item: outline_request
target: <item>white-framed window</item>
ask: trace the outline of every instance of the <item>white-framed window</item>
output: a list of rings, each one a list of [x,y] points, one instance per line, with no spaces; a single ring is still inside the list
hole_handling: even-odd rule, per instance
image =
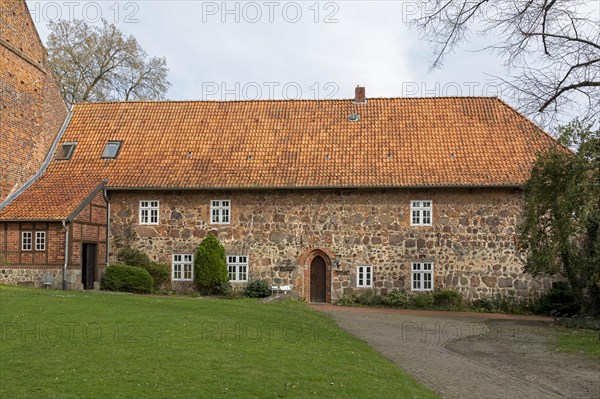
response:
[[[230,224],[230,216],[231,204],[230,200],[211,200],[211,205],[210,209],[211,217],[211,224]]]
[[[46,247],[46,233],[41,231],[37,231],[35,237],[35,250],[38,251],[45,251]]]
[[[372,266],[370,265],[360,265],[362,266],[358,266],[357,281],[357,287],[360,288],[365,288],[372,287]]]
[[[411,286],[413,291],[433,291],[433,262],[412,262],[411,269]]]
[[[248,263],[247,256],[235,255],[227,255],[227,264],[229,276],[229,280],[235,282],[246,282],[248,279]]]
[[[181,281],[193,281],[193,269],[194,263],[192,254],[172,254],[172,280]]]
[[[411,225],[418,226],[432,226],[432,200],[412,200],[410,209],[411,211]]]
[[[31,231],[23,231],[22,234],[21,243],[21,247],[22,251],[31,251],[32,249],[32,237],[33,235]]]
[[[147,224],[154,225],[159,224],[159,200],[141,200],[139,203],[139,224]]]

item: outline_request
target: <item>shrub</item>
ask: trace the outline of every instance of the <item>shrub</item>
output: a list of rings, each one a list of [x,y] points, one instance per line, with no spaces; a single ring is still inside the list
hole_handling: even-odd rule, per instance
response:
[[[228,283],[229,278],[227,268],[224,248],[217,238],[212,235],[208,235],[201,243],[197,250],[194,263],[195,271],[195,280],[197,285],[200,290],[211,294],[216,293],[221,293],[224,285]]]
[[[427,309],[432,307],[434,302],[434,299],[432,295],[428,293],[429,294],[424,294],[412,296],[410,299],[411,306],[422,309]]]
[[[352,294],[344,294],[336,301],[336,305],[343,306],[352,306],[356,304],[356,297]]]
[[[540,296],[535,310],[540,313],[547,314],[553,311],[558,315],[567,315],[572,316],[578,313],[579,309],[579,306],[573,293],[566,282],[555,282],[550,290]]]
[[[118,258],[127,265],[131,266],[142,267],[153,277],[154,283],[153,287],[154,291],[160,291],[160,290],[165,282],[170,280],[171,271],[168,265],[154,262],[151,260],[147,254],[137,249],[128,246],[123,248],[119,251]]]
[[[216,286],[213,292],[216,294],[228,297],[232,294],[233,290],[232,286],[231,285],[228,281],[223,281],[225,282],[221,282],[218,286]]]
[[[126,246],[119,251],[118,255],[118,259],[122,262],[127,265],[140,267],[147,268],[152,262],[147,254],[137,249],[131,248],[130,246]]]
[[[358,295],[355,300],[356,304],[364,306],[376,306],[384,304],[384,298],[376,293],[376,291],[371,288],[368,288]]]
[[[496,306],[497,310],[504,313],[519,314],[527,313],[526,306],[523,305],[527,303],[522,299],[517,298],[514,293],[509,291],[509,295],[501,295],[497,298],[496,302]]]
[[[153,277],[154,283],[153,287],[155,291],[160,291],[162,288],[164,283],[170,280],[171,275],[171,271],[168,265],[166,264],[152,262],[146,267],[143,268]]]
[[[472,308],[473,308],[478,311],[487,312],[491,312],[495,310],[495,308],[493,302],[494,301],[489,298],[482,298],[472,302]]]
[[[229,288],[227,292],[223,294],[225,298],[230,299],[240,299],[244,297],[245,293],[245,289],[238,285],[234,286],[229,286]]]
[[[115,264],[105,268],[101,286],[103,290],[140,293],[146,293],[151,292],[154,282],[152,276],[143,268],[121,264]]]
[[[386,305],[392,307],[397,307],[402,308],[408,306],[409,300],[405,292],[399,289],[394,289],[388,293],[384,298],[384,300]]]
[[[509,295],[498,294],[496,298],[484,298],[474,301],[470,307],[472,309],[482,312],[496,312],[516,314],[522,314],[533,313],[537,307],[537,301],[534,297],[522,298],[515,297],[514,293],[509,293]]]
[[[270,296],[272,293],[271,289],[265,280],[256,280],[247,285],[245,291],[245,295],[251,298],[262,298]]]
[[[463,308],[463,302],[462,295],[458,292],[450,290],[441,290],[433,293],[433,304],[438,307],[455,310]]]
[[[592,317],[564,317],[560,318],[556,318],[554,324],[554,325],[568,328],[587,329],[596,330],[600,330],[600,318]],[[600,341],[600,334],[599,339]]]

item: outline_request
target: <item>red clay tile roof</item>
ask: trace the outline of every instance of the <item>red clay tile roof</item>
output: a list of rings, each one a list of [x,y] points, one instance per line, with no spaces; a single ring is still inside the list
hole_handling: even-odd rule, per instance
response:
[[[242,188],[363,187],[519,186],[525,183],[537,152],[557,144],[555,140],[503,102],[496,98],[372,98],[365,104],[356,104],[351,100],[323,100],[212,102],[208,101],[96,103],[75,105],[71,120],[60,142],[78,142],[71,160],[52,160],[44,177],[48,181],[90,180],[96,183],[107,177],[107,188],[171,188],[175,189]],[[123,141],[117,160],[100,159],[108,140]],[[352,122],[347,119],[352,112],[360,115],[360,121]]]
[[[53,174],[45,174],[31,186],[15,199],[6,207],[0,210],[0,220],[35,220],[39,221],[54,220],[71,220],[79,206],[92,198],[97,191],[103,187],[105,183],[93,179],[79,178],[66,178]]]

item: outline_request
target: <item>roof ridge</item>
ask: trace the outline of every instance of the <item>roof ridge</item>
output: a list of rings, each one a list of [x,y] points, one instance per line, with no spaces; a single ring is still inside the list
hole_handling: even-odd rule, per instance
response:
[[[307,102],[352,102],[355,98],[343,98],[335,99],[331,98],[329,99],[271,99],[249,100],[147,100],[125,101],[112,101],[90,102],[83,102],[73,104],[78,107],[83,106],[126,104],[155,104],[178,103],[262,103]],[[496,96],[424,96],[420,97],[371,97],[367,98],[367,104],[369,100],[434,100],[457,99],[488,100],[500,99]]]

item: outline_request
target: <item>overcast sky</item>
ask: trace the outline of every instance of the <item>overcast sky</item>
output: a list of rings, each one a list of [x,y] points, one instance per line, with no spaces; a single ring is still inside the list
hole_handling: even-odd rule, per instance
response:
[[[500,94],[491,76],[506,76],[501,59],[482,50],[492,40],[474,37],[446,61],[443,69],[428,72],[433,57],[431,48],[405,23],[420,12],[416,1],[338,1],[332,2],[296,1],[217,2],[205,1],[52,1],[28,0],[28,6],[44,43],[48,35],[47,22],[58,17],[65,19],[82,18],[92,23],[102,17],[115,24],[126,34],[132,34],[149,54],[166,57],[172,86],[167,94],[169,100],[208,100],[305,98],[352,98],[356,84],[366,86],[367,97],[383,97],[465,95],[498,95],[510,103],[510,99]]]

